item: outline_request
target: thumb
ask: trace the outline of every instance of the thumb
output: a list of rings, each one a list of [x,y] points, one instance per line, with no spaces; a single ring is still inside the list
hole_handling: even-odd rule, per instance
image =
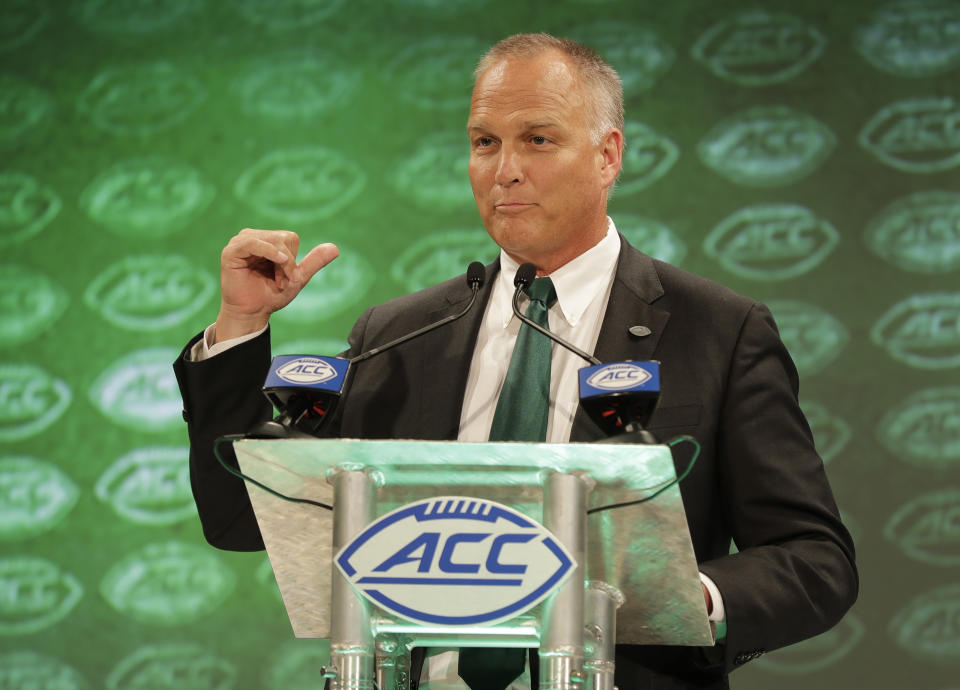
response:
[[[300,270],[303,284],[305,284],[321,269],[339,256],[339,250],[336,245],[329,243],[324,243],[316,246],[302,259],[298,266]]]

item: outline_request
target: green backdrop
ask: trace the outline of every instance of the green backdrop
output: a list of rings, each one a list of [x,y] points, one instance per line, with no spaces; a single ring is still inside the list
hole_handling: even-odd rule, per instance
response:
[[[273,325],[277,351],[337,352],[361,308],[461,272],[469,261],[496,255],[478,220],[466,178],[466,119],[472,66],[483,48],[511,32],[541,30],[582,39],[608,57],[624,78],[628,112],[626,165],[609,210],[623,232],[643,249],[769,303],[802,374],[802,396],[843,512],[857,540],[863,590],[855,609],[829,634],[754,661],[731,678],[737,688],[957,688],[960,675],[960,190],[960,1],[885,2],[812,0],[702,1],[288,0],[3,0],[0,11],[0,688],[315,688],[324,646],[316,641],[293,639],[264,555],[220,553],[204,545],[188,489],[185,428],[170,365],[182,344],[216,316],[218,252],[241,227],[294,229],[309,243],[334,240],[343,253]]]

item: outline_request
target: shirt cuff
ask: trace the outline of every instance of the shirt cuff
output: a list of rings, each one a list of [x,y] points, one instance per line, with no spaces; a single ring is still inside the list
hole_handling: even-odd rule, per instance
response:
[[[699,573],[700,579],[710,595],[712,604],[712,610],[708,616],[708,620],[712,622],[723,622],[725,619],[725,610],[722,597],[715,583],[707,576],[703,572]]]
[[[205,329],[202,338],[195,343],[188,354],[188,360],[196,362],[203,361],[234,347],[257,337],[267,330],[267,325],[255,332],[247,334],[215,343],[216,325],[212,324]]]

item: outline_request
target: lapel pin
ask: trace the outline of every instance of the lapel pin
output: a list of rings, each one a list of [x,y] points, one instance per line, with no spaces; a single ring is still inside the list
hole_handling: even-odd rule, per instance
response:
[[[631,335],[638,337],[643,337],[647,336],[651,334],[651,329],[645,326],[641,325],[634,325],[636,326],[631,326],[628,330]]]

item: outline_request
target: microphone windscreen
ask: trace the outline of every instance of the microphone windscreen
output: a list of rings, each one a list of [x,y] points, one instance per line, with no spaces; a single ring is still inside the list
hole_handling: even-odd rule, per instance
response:
[[[477,288],[482,287],[485,276],[484,268],[483,264],[478,261],[474,261],[469,266],[467,272],[467,283],[472,288],[475,284]]]
[[[518,268],[514,281],[514,286],[519,287],[528,285],[533,282],[536,276],[536,267],[531,263],[528,262],[523,264]]]

